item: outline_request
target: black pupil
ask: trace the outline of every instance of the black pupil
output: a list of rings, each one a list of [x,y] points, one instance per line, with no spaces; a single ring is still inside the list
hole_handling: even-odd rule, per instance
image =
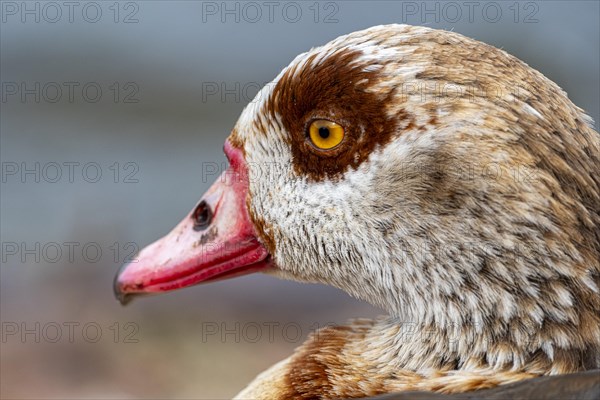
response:
[[[212,216],[212,212],[208,204],[203,200],[198,205],[194,211],[192,217],[194,221],[194,230],[198,231],[206,228],[211,222]]]
[[[318,131],[319,134],[322,139],[326,139],[329,137],[330,133],[328,128],[326,127],[320,127]]]

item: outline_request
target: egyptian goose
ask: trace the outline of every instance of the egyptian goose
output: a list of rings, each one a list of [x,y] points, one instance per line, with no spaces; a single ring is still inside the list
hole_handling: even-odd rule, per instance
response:
[[[402,25],[386,25],[348,34],[296,57],[244,110],[223,148],[231,165],[173,231],[139,253],[138,262],[124,266],[115,280],[115,292],[123,302],[135,294],[161,292],[257,271],[292,280],[326,283],[389,311],[389,316],[321,329],[288,357],[257,377],[237,398],[351,398],[409,390],[455,393],[505,384],[536,376],[562,374],[600,366],[600,136],[592,128],[592,120],[573,104],[558,86],[508,53],[452,32]]]

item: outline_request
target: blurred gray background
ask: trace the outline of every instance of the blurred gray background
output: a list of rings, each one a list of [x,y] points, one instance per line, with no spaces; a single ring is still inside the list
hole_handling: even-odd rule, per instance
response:
[[[2,96],[0,117],[2,174],[1,191],[1,398],[229,398],[261,371],[289,354],[315,327],[359,317],[371,317],[382,312],[332,288],[281,281],[259,274],[139,300],[124,309],[113,298],[111,284],[115,272],[131,253],[169,231],[194,205],[215,176],[207,172],[224,163],[221,147],[240,112],[262,85],[270,80],[299,53],[349,32],[378,24],[407,23],[452,30],[507,50],[558,83],[575,103],[598,121],[600,117],[599,56],[600,10],[598,1],[502,2],[397,2],[387,1],[279,2],[123,1],[69,2],[2,1],[0,39]]]

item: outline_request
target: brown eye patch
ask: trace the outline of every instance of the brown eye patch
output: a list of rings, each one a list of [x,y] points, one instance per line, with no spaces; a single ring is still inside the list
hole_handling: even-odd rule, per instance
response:
[[[383,91],[368,90],[383,78],[375,67],[368,70],[369,63],[357,61],[362,52],[343,48],[313,65],[316,55],[309,56],[305,63],[290,67],[277,83],[265,107],[265,111],[280,118],[285,129],[289,134],[289,144],[292,152],[294,172],[307,176],[311,181],[321,181],[326,178],[333,179],[337,178],[350,168],[356,169],[378,145],[384,146],[391,138],[402,115],[390,117],[386,114],[387,105],[392,98],[395,88]],[[309,139],[309,128],[311,121],[320,119],[330,120],[342,126],[345,133],[344,141],[338,146],[325,152],[316,150]]]

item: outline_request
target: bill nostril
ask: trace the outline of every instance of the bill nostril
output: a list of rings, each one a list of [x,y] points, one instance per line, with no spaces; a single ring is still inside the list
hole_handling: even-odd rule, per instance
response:
[[[193,230],[200,231],[206,229],[211,223],[213,215],[212,211],[210,207],[206,201],[202,200],[197,206],[192,214],[192,218],[194,222]]]

